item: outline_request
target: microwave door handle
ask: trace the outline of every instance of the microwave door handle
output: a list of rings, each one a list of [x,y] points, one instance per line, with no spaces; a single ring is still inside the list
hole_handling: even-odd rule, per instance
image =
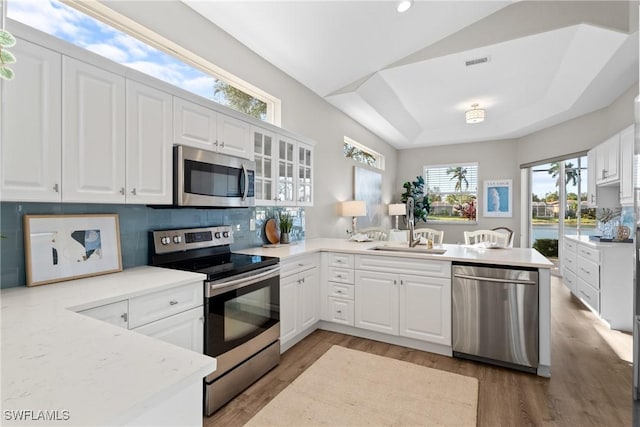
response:
[[[242,201],[245,201],[247,197],[249,187],[248,182],[248,172],[243,162],[242,166],[242,170],[244,178],[244,186],[242,198]]]

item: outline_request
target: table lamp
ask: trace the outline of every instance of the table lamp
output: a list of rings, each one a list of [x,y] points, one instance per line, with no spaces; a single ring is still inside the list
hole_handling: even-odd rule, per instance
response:
[[[366,205],[364,201],[352,201],[346,201],[341,203],[342,216],[352,216],[352,235],[356,233],[356,226],[357,216],[366,216]]]
[[[388,209],[389,207],[389,215],[391,216],[395,216],[395,230],[399,230],[398,221],[398,216],[401,215],[405,215],[406,213],[406,205],[401,203],[399,204],[389,204]]]

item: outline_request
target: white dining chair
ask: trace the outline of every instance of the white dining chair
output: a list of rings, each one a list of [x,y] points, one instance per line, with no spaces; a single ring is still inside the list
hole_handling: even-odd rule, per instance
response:
[[[358,230],[358,233],[367,235],[368,238],[375,241],[384,241],[388,240],[389,236],[389,230],[380,228],[366,228],[364,229]]]
[[[419,228],[421,229],[416,229],[414,235],[416,239],[420,239],[421,237],[427,239],[431,239],[434,244],[442,244],[444,240],[444,231],[441,231],[428,228]]]
[[[464,231],[465,244],[470,245],[481,243],[494,243],[500,246],[504,247],[508,247],[509,243],[509,235],[499,231],[489,230],[477,230],[473,231]]]
[[[514,234],[512,230],[510,228],[506,227],[497,227],[492,229],[492,231],[496,231],[504,234],[508,236],[507,242],[508,242],[506,246],[511,247],[513,247]]]

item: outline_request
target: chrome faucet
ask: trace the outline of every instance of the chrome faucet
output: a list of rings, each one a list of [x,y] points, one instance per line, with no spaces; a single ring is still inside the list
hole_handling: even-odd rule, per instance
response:
[[[415,219],[414,214],[415,203],[413,197],[408,197],[406,204],[406,218],[408,226],[409,240],[409,247],[414,247],[418,244],[420,240],[415,240],[414,223]]]

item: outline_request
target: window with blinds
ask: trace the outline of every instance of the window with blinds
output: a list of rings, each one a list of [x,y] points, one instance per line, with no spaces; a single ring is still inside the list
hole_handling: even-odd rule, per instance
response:
[[[455,221],[475,221],[477,217],[478,168],[477,163],[463,163],[465,164],[431,165],[424,166],[425,192],[429,197],[431,204],[428,220]]]

